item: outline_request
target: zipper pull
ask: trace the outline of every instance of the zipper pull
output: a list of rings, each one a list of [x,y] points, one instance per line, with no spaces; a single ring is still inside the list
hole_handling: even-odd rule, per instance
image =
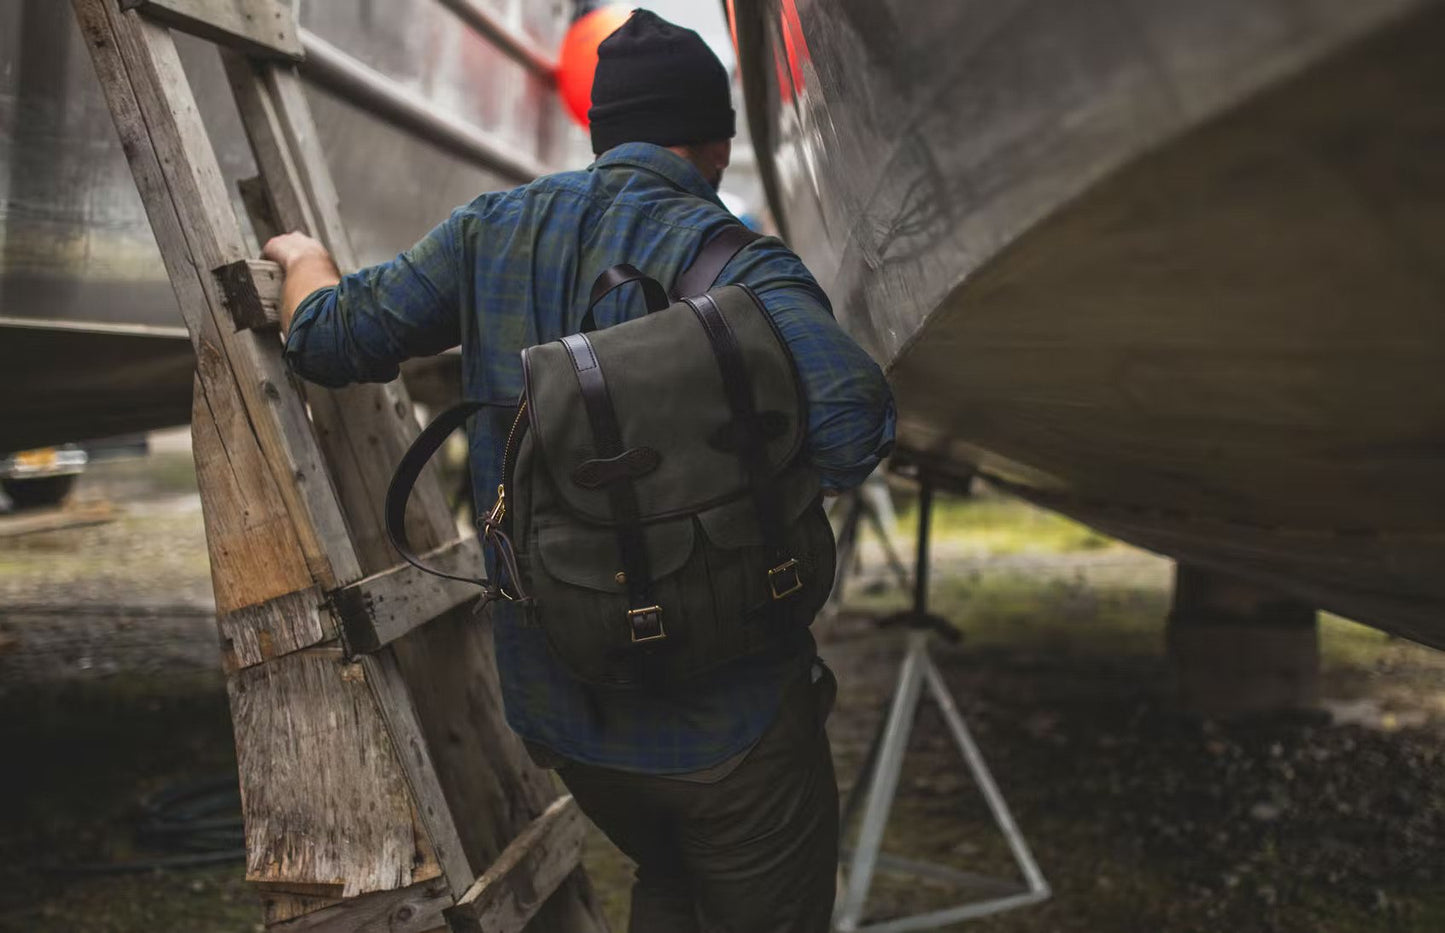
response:
[[[484,524],[490,526],[499,525],[506,513],[505,489],[503,484],[499,484],[497,490],[497,498],[493,506],[484,520]]]

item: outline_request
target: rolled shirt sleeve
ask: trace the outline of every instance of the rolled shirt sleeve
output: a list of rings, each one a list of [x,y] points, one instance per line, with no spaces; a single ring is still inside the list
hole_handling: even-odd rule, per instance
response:
[[[291,369],[306,380],[333,388],[359,382],[387,382],[397,377],[400,363],[409,358],[436,354],[460,343],[460,291],[456,214],[392,261],[347,274],[338,285],[313,292],[299,305],[286,340],[285,359]]]
[[[825,492],[840,492],[858,486],[892,450],[897,423],[891,390],[878,364],[837,323],[826,295],[798,257],[776,240],[764,240],[749,248],[728,266],[720,283],[745,282],[751,286],[778,327],[796,361],[808,400],[808,456],[820,475]]]

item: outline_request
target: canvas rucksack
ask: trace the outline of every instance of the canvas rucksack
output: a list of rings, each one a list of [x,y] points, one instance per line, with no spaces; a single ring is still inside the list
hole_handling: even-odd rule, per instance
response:
[[[496,503],[480,523],[479,532],[494,559],[497,580],[481,584],[485,600],[510,599],[544,634],[554,655],[581,681],[604,688],[675,682],[788,642],[809,625],[832,587],[835,557],[832,531],[821,505],[819,478],[804,457],[806,401],[796,366],[775,324],[750,288],[734,285],[708,290],[728,260],[756,236],[739,226],[715,236],[677,283],[674,298],[632,266],[614,266],[597,279],[580,333],[522,351],[524,387],[504,458],[504,474]],[[445,412],[422,432],[397,469],[386,503],[387,530],[402,557],[430,573],[406,542],[403,514],[412,483],[443,440],[485,403],[467,402]],[[649,314],[605,329],[592,330],[592,308],[606,293],[633,282],[644,288]]]

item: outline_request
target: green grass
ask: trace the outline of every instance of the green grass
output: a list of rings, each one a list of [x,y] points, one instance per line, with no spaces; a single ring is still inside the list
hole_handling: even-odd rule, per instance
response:
[[[1112,539],[1070,519],[1019,500],[985,490],[969,497],[937,497],[933,509],[934,538],[969,551],[996,556],[1030,553],[1042,554],[1097,550],[1109,547],[1114,543]],[[899,510],[900,531],[910,540],[916,535],[917,521],[916,499],[909,497]]]

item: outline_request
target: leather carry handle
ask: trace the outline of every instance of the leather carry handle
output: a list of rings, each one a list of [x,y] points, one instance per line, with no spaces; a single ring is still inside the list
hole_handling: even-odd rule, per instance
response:
[[[413,488],[426,464],[451,434],[476,412],[486,407],[509,407],[496,403],[469,401],[453,406],[440,414],[422,430],[403,456],[389,484],[384,503],[384,512],[386,531],[393,546],[405,561],[423,571],[438,576],[475,584],[486,587],[485,580],[440,571],[423,564],[409,541],[405,521],[406,508]]]
[[[648,313],[664,310],[672,304],[661,284],[631,265],[623,263],[609,268],[599,275],[592,288],[587,309],[582,319],[579,332],[589,333],[596,329],[595,316],[595,306],[607,295],[622,286],[635,281],[641,285]]]
[[[596,329],[594,309],[598,302],[615,289],[634,281],[641,283],[649,313],[665,309],[675,300],[701,295],[711,288],[723,270],[742,249],[763,236],[740,224],[730,224],[708,241],[691,264],[682,272],[670,294],[664,291],[659,283],[630,264],[619,264],[606,270],[598,276],[591,290],[588,307],[582,319],[579,332],[590,333]]]

